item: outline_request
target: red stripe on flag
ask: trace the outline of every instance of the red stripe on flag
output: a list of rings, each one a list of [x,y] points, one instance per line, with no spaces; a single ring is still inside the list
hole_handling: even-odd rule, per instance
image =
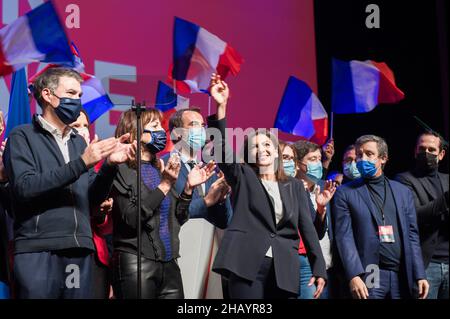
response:
[[[0,76],[3,76],[14,72],[14,70],[10,64],[8,62],[5,57],[1,41],[0,42]]]
[[[230,71],[233,76],[238,74],[240,70],[241,64],[244,62],[243,59],[237,51],[233,48],[227,44],[224,53],[220,56],[218,64],[217,69],[218,74],[223,78],[227,76]]]
[[[324,119],[313,120],[313,124],[315,132],[315,134],[311,137],[311,141],[320,145],[326,144],[325,143],[328,137],[328,118],[322,118]]]
[[[396,103],[403,99],[405,95],[396,85],[395,80],[394,74],[391,69],[387,65],[387,64],[383,62],[379,63],[374,61],[371,61],[372,64],[377,67],[380,71],[380,76],[378,98],[378,103]]]

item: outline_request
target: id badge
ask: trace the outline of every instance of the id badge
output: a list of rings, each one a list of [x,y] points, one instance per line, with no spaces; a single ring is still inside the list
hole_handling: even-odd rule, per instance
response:
[[[389,225],[385,226],[379,226],[379,234],[380,242],[385,243],[394,243],[395,241],[392,225]]]

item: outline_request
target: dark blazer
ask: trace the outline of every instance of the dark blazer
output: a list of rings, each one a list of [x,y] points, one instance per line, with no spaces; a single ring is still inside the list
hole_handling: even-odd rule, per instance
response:
[[[231,273],[250,281],[254,281],[269,247],[272,247],[275,272],[277,286],[281,289],[297,294],[299,290],[299,267],[298,250],[299,242],[298,229],[302,235],[311,265],[313,275],[327,279],[324,259],[322,254],[318,236],[313,224],[310,211],[309,199],[302,183],[296,179],[290,178],[278,183],[281,198],[283,205],[283,218],[276,224],[274,212],[269,196],[256,173],[249,165],[237,163],[235,159],[216,159],[220,168],[224,172],[227,182],[232,188],[233,217],[224,235],[213,265],[213,270],[225,276]],[[217,121],[209,117],[209,127],[217,127],[225,137],[226,120]],[[222,148],[222,154],[233,156],[224,140],[214,140],[215,150]]]
[[[193,193],[192,200],[189,206],[189,218],[203,218],[215,226],[221,229],[226,228],[231,220],[232,214],[232,210],[229,195],[224,203],[219,203],[208,208],[205,203],[202,196],[200,196],[196,188]],[[178,178],[174,186],[174,189],[177,194],[181,194],[184,188],[189,172],[185,165],[182,162]],[[205,192],[207,193],[212,184],[218,179],[215,175],[205,182]],[[162,158],[165,164],[169,160],[170,154],[166,154]]]
[[[347,280],[359,275],[365,277],[367,265],[379,265],[379,249],[380,243],[378,235],[378,227],[375,217],[378,212],[372,201],[367,187],[362,178],[341,186],[337,190],[333,200],[334,236]],[[415,208],[411,191],[403,185],[395,181],[389,180],[398,214],[399,233],[402,238],[402,267],[406,272],[409,288],[412,296],[414,284],[417,280],[426,278],[421,254]]]
[[[444,221],[448,224],[449,209],[448,204],[449,199],[448,195],[449,187],[449,174],[438,173],[438,175],[444,194],[439,195],[435,193],[434,189],[427,179],[416,175],[412,172],[406,172],[397,175],[396,179],[400,182],[408,187],[412,191],[417,214],[423,258],[425,267],[427,267],[434,253],[438,240],[439,229]]]
[[[179,197],[173,189],[166,195],[171,197],[169,224],[169,228],[171,235],[171,242],[172,256],[167,256],[162,242],[159,236],[159,226],[160,222],[159,207],[165,196],[163,192],[158,188],[150,190],[146,187],[142,180],[141,185],[141,194],[142,234],[141,238],[142,246],[142,255],[150,259],[158,261],[175,258],[179,258],[179,233],[181,225],[188,220],[188,208],[191,200],[184,200]],[[111,195],[114,201],[112,212],[114,229],[113,234],[113,242],[115,250],[137,254],[137,186],[136,182],[137,178],[136,170],[130,168],[125,164],[121,164],[113,184]]]

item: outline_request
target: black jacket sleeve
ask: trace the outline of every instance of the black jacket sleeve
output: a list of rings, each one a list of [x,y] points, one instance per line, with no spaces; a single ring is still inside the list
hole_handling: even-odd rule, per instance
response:
[[[237,185],[240,177],[240,165],[237,160],[234,152],[228,144],[226,140],[226,119],[218,120],[216,115],[211,115],[213,116],[208,117],[208,128],[216,129],[216,134],[213,135],[214,151],[214,156],[215,160],[218,164],[219,168],[223,171],[226,180],[229,185],[233,187],[233,186]]]
[[[117,172],[117,165],[112,166],[107,164],[106,160],[97,174],[92,167],[89,171],[89,199],[91,208],[98,207],[108,196],[111,190],[112,184]]]
[[[448,215],[449,207],[449,195],[448,191],[444,193],[440,196],[434,200],[422,205],[410,179],[406,176],[400,174],[395,177],[395,179],[409,188],[412,192],[416,209],[418,223],[419,225],[428,224],[441,220],[443,213]]]
[[[119,213],[122,220],[128,225],[133,228],[136,228],[137,212],[137,199],[136,192],[131,190],[131,186],[128,188],[123,187],[123,185],[116,180],[113,185],[114,185],[111,194],[113,198],[115,207]],[[158,188],[151,191],[147,189],[142,191],[141,204],[141,220],[144,222],[153,216],[153,212],[157,209],[165,197],[164,193]]]
[[[34,162],[33,155],[28,145],[28,141],[20,131],[15,131],[9,137],[6,145],[3,159],[7,175],[9,179],[12,190],[17,200],[22,201],[29,201],[46,193],[53,190],[65,187],[74,182],[84,173],[88,170],[84,162],[81,157],[66,164],[60,166],[47,169],[46,171],[40,172],[36,169]]]

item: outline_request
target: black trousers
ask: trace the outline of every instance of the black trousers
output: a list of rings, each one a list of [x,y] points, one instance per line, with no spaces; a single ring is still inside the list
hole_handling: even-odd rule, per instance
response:
[[[167,262],[154,261],[141,256],[141,265],[142,269],[141,276],[141,295],[143,299],[183,299],[184,297],[181,273],[176,261],[172,260]],[[121,299],[137,299],[137,255],[129,253],[116,251],[113,255],[113,287],[116,298]]]
[[[88,250],[74,249],[70,249],[62,251],[54,251],[16,254],[14,258],[14,275],[17,292],[17,297],[21,299],[87,299],[91,298],[92,256],[92,251]]]
[[[273,259],[269,257],[265,257],[261,266],[258,272],[256,280],[252,282],[238,276],[232,273],[230,276],[228,281],[229,297],[233,299],[293,299],[297,298],[297,294],[280,289],[277,285],[274,268]]]
[[[106,266],[101,263],[95,255],[92,259],[92,290],[91,299],[109,299],[110,286],[111,280],[110,269]]]

